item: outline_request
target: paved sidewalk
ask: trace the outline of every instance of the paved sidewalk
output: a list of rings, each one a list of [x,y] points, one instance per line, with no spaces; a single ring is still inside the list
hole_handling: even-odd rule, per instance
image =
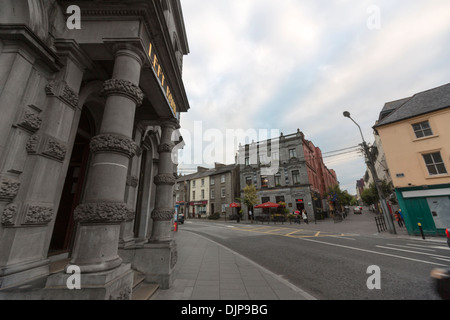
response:
[[[217,243],[188,231],[181,230],[175,234],[178,248],[178,260],[174,275],[174,282],[171,288],[167,290],[160,289],[152,296],[151,300],[315,300],[315,298],[276,275],[235,252]]]

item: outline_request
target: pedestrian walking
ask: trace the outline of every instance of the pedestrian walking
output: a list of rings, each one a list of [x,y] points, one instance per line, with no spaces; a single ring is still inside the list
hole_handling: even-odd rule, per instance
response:
[[[302,217],[305,223],[308,224],[308,218],[306,212],[306,211],[304,208],[302,211]]]
[[[253,222],[253,214],[251,210],[249,211],[249,215],[251,222],[252,224]]]
[[[403,225],[401,217],[399,212],[397,210],[394,214],[394,216],[399,226],[399,227],[403,227]]]
[[[299,212],[298,210],[294,212],[295,216],[295,223],[301,224],[300,223],[301,219],[300,218],[300,210]]]

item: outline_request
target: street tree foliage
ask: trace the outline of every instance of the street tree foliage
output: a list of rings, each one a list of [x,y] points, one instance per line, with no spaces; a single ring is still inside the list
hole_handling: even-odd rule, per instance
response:
[[[241,200],[241,198],[237,198],[238,201],[247,206],[247,208],[251,208],[255,205],[258,204],[258,200],[256,187],[252,184],[244,187],[243,192],[244,192],[244,196]]]
[[[328,188],[327,193],[329,200],[333,200],[334,195],[336,195],[336,200],[341,206],[351,205],[355,203],[355,200],[353,196],[349,194],[347,190],[341,190],[339,185],[338,184],[336,185]]]
[[[380,199],[378,194],[377,189],[374,183],[371,183],[368,188],[363,191],[361,195],[361,198],[366,205],[374,205],[378,203]],[[389,198],[393,192],[393,187],[392,183],[388,183],[385,179],[384,181],[383,179],[381,187],[383,193],[386,198]]]
[[[243,202],[246,206],[250,208],[257,204],[258,204],[258,200],[256,187],[252,184],[245,187],[244,188],[244,197]]]

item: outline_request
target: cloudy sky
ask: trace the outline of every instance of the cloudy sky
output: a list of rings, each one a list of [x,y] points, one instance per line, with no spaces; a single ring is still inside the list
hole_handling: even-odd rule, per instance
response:
[[[272,132],[294,133],[299,129],[329,157],[324,158],[327,166],[336,171],[342,188],[354,194],[356,181],[364,175],[365,165],[362,155],[355,152],[329,158],[333,151],[353,147],[362,142],[357,125],[342,116],[343,111],[349,111],[362,128],[365,139],[370,143],[374,141],[372,127],[385,103],[403,98],[450,82],[450,0],[369,0],[181,0],[190,50],[184,61],[183,77],[191,108],[189,112],[182,115],[182,126],[186,144],[181,156],[181,168],[187,174],[187,169],[198,165],[211,166],[213,162],[233,163],[237,145],[228,143],[226,137],[239,130],[253,130],[264,139],[264,131],[270,139]]]

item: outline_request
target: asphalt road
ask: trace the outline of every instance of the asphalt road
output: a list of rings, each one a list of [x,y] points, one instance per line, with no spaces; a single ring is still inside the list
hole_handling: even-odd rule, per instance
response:
[[[375,232],[365,230],[361,235],[358,222],[365,221],[365,217],[353,216],[337,225],[291,225],[287,222],[283,225],[239,224],[235,222],[220,222],[189,220],[179,229],[197,233],[213,240],[235,251],[277,274],[282,276],[290,282],[318,299],[335,300],[389,300],[393,299],[408,300],[436,300],[440,299],[435,290],[433,281],[430,277],[431,269],[441,266],[450,266],[450,250],[443,242],[425,241],[417,238],[381,237]],[[367,284],[370,277],[369,284],[380,284],[380,289],[369,289]],[[377,266],[380,273],[373,273],[370,266]],[[349,226],[352,232],[345,231]]]

